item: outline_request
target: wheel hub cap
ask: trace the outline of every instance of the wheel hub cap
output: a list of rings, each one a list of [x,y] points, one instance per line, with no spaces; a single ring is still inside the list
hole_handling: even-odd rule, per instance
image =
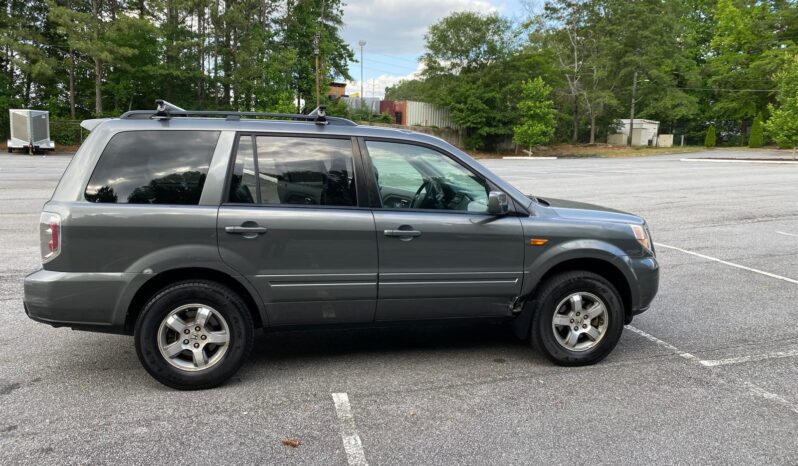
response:
[[[163,320],[159,328],[158,335],[159,349],[162,355],[169,364],[181,370],[190,371],[198,371],[205,370],[219,363],[226,353],[229,345],[229,328],[225,320],[218,311],[206,305],[200,304],[187,304],[179,307],[171,311]]]
[[[552,320],[552,330],[557,341],[560,345],[569,350],[578,352],[592,349],[601,341],[606,333],[608,320],[607,307],[601,299],[592,293],[584,292],[577,292],[569,295],[558,304]]]

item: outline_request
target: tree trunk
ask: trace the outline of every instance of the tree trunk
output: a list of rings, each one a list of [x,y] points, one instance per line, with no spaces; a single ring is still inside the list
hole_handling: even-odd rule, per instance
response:
[[[101,116],[103,111],[102,100],[102,91],[101,87],[102,83],[102,61],[98,58],[94,58],[95,87],[95,113],[97,117]]]
[[[578,95],[575,95],[573,105],[573,130],[572,139],[574,143],[578,143],[579,129],[579,116],[578,99]]]
[[[102,62],[98,57],[94,57],[95,90],[95,110],[96,116],[100,117],[103,111],[102,102],[102,91],[101,87],[102,81]],[[95,18],[99,20],[100,8],[100,0],[92,0],[91,3],[92,12]],[[95,43],[99,43],[99,28],[97,27],[94,32],[94,37]]]
[[[594,114],[590,114],[590,144],[594,144],[595,142],[595,130],[596,118]]]
[[[69,52],[70,58],[70,64],[68,72],[69,82],[69,93],[70,115],[73,120],[76,118],[76,106],[75,83],[75,62],[74,51],[70,48]]]

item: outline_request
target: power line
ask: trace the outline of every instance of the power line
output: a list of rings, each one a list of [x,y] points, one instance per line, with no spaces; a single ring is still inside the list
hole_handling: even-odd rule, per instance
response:
[[[687,87],[674,87],[675,89],[688,90],[701,90],[706,91],[729,92],[780,92],[776,89],[736,89],[714,88]]]

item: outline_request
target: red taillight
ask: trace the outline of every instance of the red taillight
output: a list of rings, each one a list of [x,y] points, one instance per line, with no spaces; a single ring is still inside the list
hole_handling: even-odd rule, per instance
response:
[[[47,212],[42,212],[40,219],[40,245],[42,260],[45,263],[55,258],[60,253],[61,245],[61,218],[58,214]]]
[[[59,249],[60,245],[60,225],[54,221],[49,224],[49,229],[51,233],[51,237],[48,243],[48,247],[50,252],[55,252]]]

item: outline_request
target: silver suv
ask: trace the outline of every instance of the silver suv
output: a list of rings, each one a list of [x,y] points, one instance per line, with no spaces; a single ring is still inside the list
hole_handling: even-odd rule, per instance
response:
[[[437,138],[409,131],[358,125],[348,120],[324,116],[323,108],[310,115],[183,111],[161,103],[157,111],[133,111],[116,118],[83,122],[92,132],[73,158],[50,200],[44,205],[40,223],[42,268],[25,278],[25,311],[30,318],[53,326],[133,335],[137,353],[145,369],[157,380],[176,389],[201,389],[220,385],[238,370],[253,346],[255,328],[274,329],[323,324],[346,325],[475,318],[507,320],[520,338],[529,338],[552,362],[563,365],[593,364],[606,356],[618,342],[625,323],[647,308],[657,292],[659,270],[647,225],[640,217],[592,205],[526,196],[458,149]]]

